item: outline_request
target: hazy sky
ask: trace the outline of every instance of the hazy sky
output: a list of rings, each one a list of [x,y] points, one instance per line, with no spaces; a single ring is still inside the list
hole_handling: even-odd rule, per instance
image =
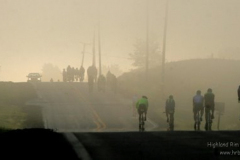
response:
[[[133,52],[133,44],[137,38],[146,39],[146,0],[0,0],[0,63],[1,67],[0,76],[0,81],[27,81],[26,75],[30,72],[40,72],[44,63],[51,63],[61,69],[65,68],[69,65],[79,68],[81,64],[83,46],[81,42],[91,43],[93,38],[93,33],[99,19],[101,26],[102,62],[104,65],[117,64],[124,70],[128,70],[131,66],[132,62],[128,60],[129,54]],[[167,61],[173,61],[194,58],[206,58],[213,54],[217,58],[219,53],[228,49],[234,49],[238,48],[240,40],[240,0],[169,0],[169,11],[167,35],[166,57]],[[166,0],[149,0],[149,27],[150,37],[154,35],[158,37],[161,48],[162,46],[163,32]],[[88,45],[86,49],[86,53],[84,67],[87,68],[92,62],[92,46]],[[96,45],[96,54],[98,54],[97,49]]]

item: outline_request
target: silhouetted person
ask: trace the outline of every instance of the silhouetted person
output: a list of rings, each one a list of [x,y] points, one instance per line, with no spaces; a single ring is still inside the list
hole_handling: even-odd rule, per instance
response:
[[[200,112],[202,113],[199,115],[198,116],[201,116],[199,117],[200,121],[201,121],[202,121],[202,117],[204,112],[203,102],[204,104],[204,98],[201,94],[201,92],[199,89],[196,93],[196,94],[193,98],[193,107],[194,121],[195,121],[194,126],[195,131],[196,129],[196,123],[199,123],[200,124],[200,122],[198,122],[197,116],[197,113]],[[198,129],[200,129],[199,127]]]
[[[68,82],[72,81],[72,77],[71,79],[72,75],[71,77],[72,71],[71,67],[72,66],[68,65],[67,70],[67,80]]]
[[[205,121],[206,119],[205,129],[208,130],[208,127],[211,131],[212,119],[214,119],[215,102],[215,96],[212,92],[212,89],[210,88],[206,91],[208,92],[204,95],[205,109]],[[209,121],[209,125],[208,123]]]
[[[74,67],[71,68],[70,77],[70,78],[72,82],[76,79],[74,79],[75,71]]]
[[[95,65],[91,65],[93,66],[88,67],[87,72],[88,76],[92,76],[95,83],[97,80],[97,69]]]
[[[74,75],[75,81],[79,81],[80,77],[80,72],[78,68],[75,68],[74,73]]]
[[[146,96],[143,96],[137,101],[136,106],[137,111],[138,109],[139,118],[139,122],[140,120],[141,109],[145,110],[143,112],[143,113],[145,116],[145,121],[147,120],[146,116],[147,118],[147,113],[149,105],[148,98]]]
[[[81,66],[80,69],[80,81],[81,83],[84,79],[85,70],[83,66]]]
[[[63,82],[67,82],[67,73],[65,69],[63,69],[63,73],[62,74],[63,78]]]
[[[212,89],[210,88],[206,91],[208,92],[204,95],[205,107],[205,108],[209,108],[211,112],[211,118],[214,119],[214,115],[215,105],[215,96],[212,92]]]
[[[173,95],[170,95],[168,99],[166,100],[165,109],[166,114],[167,118],[167,122],[171,123],[170,124],[169,129],[172,130],[174,129],[174,121],[175,105],[175,99],[174,101]],[[169,121],[169,117],[170,115],[170,119]]]

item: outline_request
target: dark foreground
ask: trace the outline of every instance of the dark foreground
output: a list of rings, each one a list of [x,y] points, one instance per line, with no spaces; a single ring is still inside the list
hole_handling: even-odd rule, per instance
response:
[[[120,159],[132,159],[130,160],[139,159],[149,160],[156,159],[212,159],[210,160],[219,159],[240,159],[240,131],[221,131],[203,132],[186,131],[164,132],[120,132],[76,133],[70,134],[75,137],[78,142],[74,141],[70,142],[66,137],[66,133],[60,133],[45,129],[27,129],[23,130],[17,130],[0,133],[1,157],[7,157],[4,159],[66,159],[70,160],[81,159],[91,159],[102,160],[111,159],[115,160]],[[87,152],[88,156],[82,151],[84,150]]]

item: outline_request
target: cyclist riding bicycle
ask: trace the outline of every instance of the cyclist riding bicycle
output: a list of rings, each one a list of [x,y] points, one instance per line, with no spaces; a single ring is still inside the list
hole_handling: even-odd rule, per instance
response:
[[[166,101],[165,111],[167,118],[167,122],[169,122],[169,117],[170,115],[170,119],[171,125],[170,127],[173,131],[174,125],[174,119],[175,105],[175,100],[173,99],[173,95],[170,95],[168,99]]]
[[[141,115],[140,109],[143,108],[144,110],[145,117],[145,121],[146,121],[146,117],[149,104],[148,102],[148,98],[146,96],[142,96],[142,98],[137,101],[136,106],[136,107],[138,111],[139,117],[139,121],[140,119],[140,113]]]
[[[205,108],[209,107],[212,112],[211,114],[211,118],[214,119],[214,115],[215,105],[215,96],[212,92],[212,89],[210,88],[206,91],[208,92],[204,95],[205,107]]]
[[[194,117],[193,117],[195,122],[196,122],[197,114],[199,111],[201,114],[197,116],[200,116],[200,121],[202,121],[202,117],[204,112],[203,102],[204,104],[204,98],[201,94],[201,92],[199,89],[196,93],[196,94],[193,98],[193,111]],[[194,125],[195,130],[196,128],[196,123]]]
[[[212,120],[211,119],[214,119],[214,115],[215,103],[215,96],[212,92],[212,89],[210,88],[206,91],[208,92],[204,95],[205,109],[205,115],[206,125],[204,126],[207,126],[208,121],[212,122]],[[206,127],[205,128],[207,131]],[[209,117],[210,115],[211,117]],[[208,118],[212,118],[210,119]]]

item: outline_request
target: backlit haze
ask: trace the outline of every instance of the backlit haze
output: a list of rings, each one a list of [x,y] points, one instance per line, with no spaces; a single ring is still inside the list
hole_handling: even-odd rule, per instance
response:
[[[26,75],[30,72],[41,72],[42,68],[45,63],[50,63],[60,68],[61,70],[69,65],[79,68],[81,64],[83,47],[82,42],[87,43],[92,43],[94,30],[100,21],[102,62],[103,65],[118,64],[123,71],[129,71],[132,67],[132,61],[129,60],[129,54],[134,51],[133,45],[137,39],[146,39],[146,6],[147,0],[0,0],[0,81],[11,81],[15,82],[27,80]],[[169,0],[168,21],[166,48],[166,62],[186,59],[215,57],[216,58],[239,59],[240,55],[240,48],[238,48],[240,40],[240,0]],[[156,36],[162,49],[166,0],[148,0],[149,6],[149,37]],[[85,69],[92,64],[92,45],[86,46],[86,54],[84,64]],[[96,57],[98,67],[98,47],[96,41]]]

